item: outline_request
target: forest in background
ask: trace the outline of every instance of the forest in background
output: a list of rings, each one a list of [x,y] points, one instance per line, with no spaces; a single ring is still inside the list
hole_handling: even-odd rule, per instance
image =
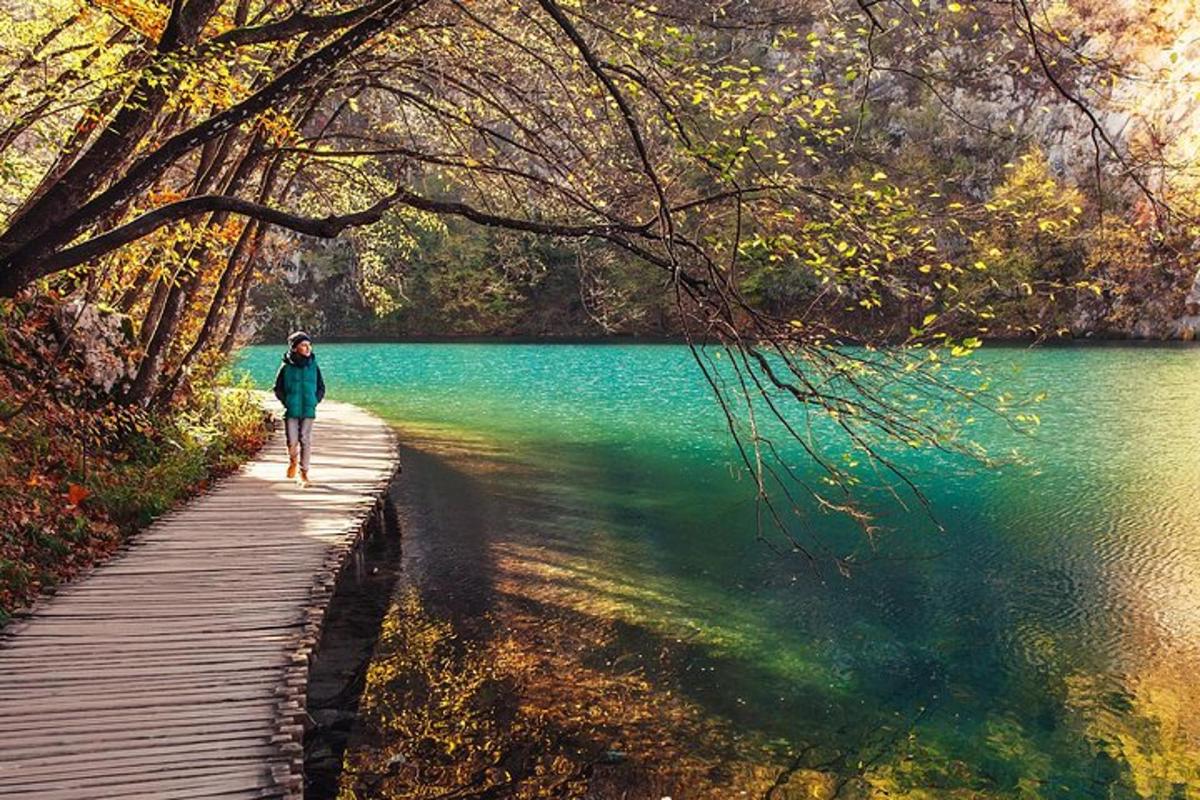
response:
[[[245,333],[255,342],[280,342],[293,330],[305,329],[325,338],[385,341],[429,337],[680,337],[682,325],[654,267],[606,247],[572,246],[449,220],[437,232],[421,231],[412,247],[392,257],[397,268],[392,297],[382,310],[361,290],[359,254],[349,242],[300,241],[251,292],[252,314]],[[1200,325],[1200,287],[1190,234],[1169,245],[1155,242],[1128,220],[1088,221],[1076,212],[1085,202],[1083,193],[1047,162],[1045,151],[1035,148],[995,167],[994,183],[984,182],[980,191],[984,202],[1008,204],[1015,217],[1002,232],[979,233],[988,254],[1005,253],[985,280],[1003,270],[1006,289],[993,287],[985,338],[1024,341],[1099,339],[1193,340]],[[766,260],[747,270],[739,287],[743,294],[780,317],[804,315],[822,293],[821,278]],[[853,341],[861,319],[871,325],[881,318],[898,325],[890,336],[902,340],[927,312],[925,305],[898,298],[872,315],[854,303],[825,311]],[[977,331],[977,319],[949,326],[964,336]]]
[[[786,478],[757,431],[755,397],[779,420],[825,414],[866,458],[879,458],[878,441],[958,450],[953,418],[900,402],[887,386],[910,385],[937,411],[960,392],[941,371],[991,338],[1104,334],[1191,339],[1196,327],[1196,13],[1191,3],[893,0],[755,3],[414,0],[267,2],[260,0],[0,0],[0,517],[0,606],[9,607],[113,548],[124,533],[246,457],[263,438],[261,415],[249,401],[223,402],[215,389],[239,344],[303,325],[317,335],[668,334],[722,349],[735,380],[717,379],[705,354],[692,350],[766,505]],[[791,429],[833,488],[795,487],[806,502],[853,513],[852,480],[822,443]],[[846,339],[889,350],[865,359],[839,347]],[[1006,413],[1003,395],[987,410]]]

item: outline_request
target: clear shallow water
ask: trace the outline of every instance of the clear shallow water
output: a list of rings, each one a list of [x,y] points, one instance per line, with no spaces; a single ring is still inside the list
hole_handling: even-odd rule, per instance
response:
[[[804,533],[860,565],[846,578],[826,563],[817,576],[800,557],[779,554],[755,540],[753,489],[742,475],[717,406],[684,347],[660,345],[358,344],[317,348],[331,396],[367,406],[399,425],[408,444],[413,520],[406,532],[407,583],[432,621],[405,639],[429,635],[441,621],[489,620],[462,630],[494,659],[504,631],[564,630],[523,655],[553,660],[571,648],[593,651],[552,665],[585,677],[540,684],[532,667],[518,673],[522,700],[597,683],[581,706],[627,691],[629,708],[606,708],[589,730],[664,779],[628,778],[636,788],[693,796],[759,796],[785,776],[771,797],[830,796],[840,781],[844,796],[979,797],[1200,797],[1200,498],[1200,350],[1163,348],[992,349],[978,357],[997,383],[1015,394],[1049,391],[1034,438],[1017,437],[995,420],[982,420],[973,435],[997,452],[1018,445],[1033,466],[989,472],[920,451],[901,455],[932,501],[942,532],[924,515],[881,501],[876,506],[885,527],[873,550],[856,527],[829,515],[806,519]],[[280,348],[250,348],[242,362],[261,384],[270,383]],[[654,737],[620,718],[634,712],[664,720]],[[413,734],[397,728],[377,747],[394,755]],[[683,764],[689,751],[703,751],[707,773]],[[632,664],[643,683],[617,686]],[[710,775],[712,762],[737,765]]]

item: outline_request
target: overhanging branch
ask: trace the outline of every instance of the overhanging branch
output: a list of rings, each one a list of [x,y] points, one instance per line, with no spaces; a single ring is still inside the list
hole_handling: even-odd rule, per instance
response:
[[[386,0],[375,0],[360,7],[349,11],[324,15],[316,15],[303,12],[297,12],[277,21],[231,29],[212,38],[208,44],[217,46],[224,45],[242,46],[286,39],[299,33],[312,34],[326,33],[353,25],[378,10],[385,4]]]
[[[378,221],[399,196],[395,193],[380,200],[365,210],[348,214],[318,218],[302,216],[252,201],[226,195],[200,195],[164,205],[104,234],[63,250],[46,259],[45,264],[49,272],[63,270],[86,262],[143,237],[174,221],[201,214],[216,212],[240,215],[309,235],[324,238],[333,238],[347,228],[370,224]]]

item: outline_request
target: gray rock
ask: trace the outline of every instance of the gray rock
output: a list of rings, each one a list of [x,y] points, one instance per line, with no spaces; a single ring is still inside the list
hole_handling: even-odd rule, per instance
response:
[[[76,357],[83,365],[85,378],[91,386],[110,393],[120,382],[132,378],[136,368],[128,356],[135,341],[132,320],[126,315],[100,308],[93,304],[86,304],[81,300],[73,300],[63,305],[57,310],[55,320],[59,342],[66,342],[66,351]]]

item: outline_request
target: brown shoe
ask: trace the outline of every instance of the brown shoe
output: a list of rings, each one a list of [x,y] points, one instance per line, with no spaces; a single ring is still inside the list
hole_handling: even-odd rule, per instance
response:
[[[287,479],[293,479],[296,477],[297,467],[297,460],[293,458],[294,459],[290,459],[289,464],[287,470]]]
[[[308,476],[307,470],[301,470],[300,473],[299,484],[301,488],[307,488],[311,485]]]

